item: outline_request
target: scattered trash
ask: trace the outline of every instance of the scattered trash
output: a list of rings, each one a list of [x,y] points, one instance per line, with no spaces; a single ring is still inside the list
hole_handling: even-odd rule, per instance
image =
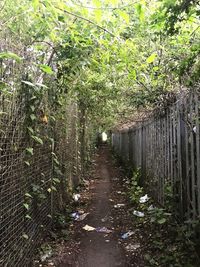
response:
[[[121,191],[117,191],[117,194],[122,194],[122,192]]]
[[[140,248],[140,244],[130,244],[126,246],[126,250],[130,252],[135,250],[139,248]]]
[[[109,228],[103,227],[99,227],[95,229],[97,230],[96,231],[100,233],[112,233],[112,230],[107,229]]]
[[[83,228],[84,230],[89,231],[95,231],[101,233],[106,233],[107,234],[112,233],[112,230],[109,229],[105,227],[99,227],[95,228],[91,226],[87,225],[86,224]]]
[[[51,261],[52,262],[48,262],[48,266],[55,266],[53,262]]]
[[[153,205],[151,205],[148,207],[148,211],[151,211],[155,209]]]
[[[113,208],[118,208],[123,207],[126,205],[124,204],[117,204],[113,206],[115,207]]]
[[[80,215],[79,216],[79,212],[75,212],[71,214],[71,217],[75,220],[79,219]]]
[[[83,213],[85,212],[81,210],[76,212],[75,212],[71,214],[71,217],[76,221],[83,221],[89,213]]]
[[[94,231],[96,229],[94,227],[87,225],[86,224],[83,228],[84,230],[89,231]]]
[[[127,231],[129,232],[125,233],[121,236],[122,239],[126,239],[134,234],[134,232],[132,231]]]
[[[140,198],[139,202],[142,203],[146,203],[149,199],[148,195],[147,194],[141,197]]]
[[[110,242],[110,240],[105,240],[106,243]]]
[[[82,221],[86,218],[89,213],[85,213],[81,215],[78,216],[80,217],[75,220],[77,221]]]
[[[80,194],[73,194],[73,196],[72,196],[75,202],[77,202],[80,198],[81,197]]]
[[[139,211],[134,210],[133,213],[135,216],[140,217],[144,217],[144,213]]]
[[[77,209],[77,212],[80,214],[84,214],[85,213],[84,210],[80,209]]]

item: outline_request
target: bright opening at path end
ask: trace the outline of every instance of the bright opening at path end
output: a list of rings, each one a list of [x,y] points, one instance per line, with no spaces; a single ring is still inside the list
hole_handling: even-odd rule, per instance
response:
[[[107,135],[104,131],[102,134],[102,141],[105,142],[107,141]]]

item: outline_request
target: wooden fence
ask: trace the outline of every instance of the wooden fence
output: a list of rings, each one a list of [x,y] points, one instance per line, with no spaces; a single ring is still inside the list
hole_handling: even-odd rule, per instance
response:
[[[172,196],[179,215],[182,220],[186,220],[190,219],[195,220],[199,219],[200,213],[200,123],[200,94],[196,92],[182,97],[174,104],[166,109],[162,114],[153,116],[141,122],[130,128],[117,131],[112,133],[112,143],[115,150],[121,157],[126,162],[135,170],[141,167],[142,177],[142,182],[146,189],[160,204],[164,205],[166,197],[166,188],[172,187]]]

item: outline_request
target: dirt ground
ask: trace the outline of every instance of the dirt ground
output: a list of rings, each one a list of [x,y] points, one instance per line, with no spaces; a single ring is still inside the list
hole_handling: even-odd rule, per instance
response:
[[[42,266],[48,266],[65,267],[69,266],[74,267],[112,267],[119,266],[123,267],[127,266],[144,267],[144,263],[141,254],[141,243],[142,237],[138,231],[132,228],[132,222],[133,218],[130,215],[130,208],[127,201],[126,184],[126,179],[122,180],[122,171],[116,164],[111,152],[107,146],[102,146],[99,150],[94,160],[93,167],[89,181],[89,188],[83,193],[81,193],[81,201],[89,202],[84,211],[90,214],[81,222],[74,222],[71,226],[71,233],[70,240],[57,245],[56,253],[53,258],[48,261],[47,265],[39,265]],[[110,233],[105,233],[94,231],[89,232],[83,229],[86,224],[95,228],[105,227],[113,232]],[[126,239],[122,239],[122,235],[128,231],[134,231],[134,235]],[[119,207],[116,207],[117,204],[124,204]]]
[[[130,266],[135,267],[160,266],[165,267],[174,266],[195,267],[199,265],[193,249],[185,245],[184,239],[180,239],[180,232],[176,232],[173,222],[170,228],[168,223],[164,225],[155,224],[151,224],[148,217],[142,221],[132,214],[135,208],[128,195],[129,180],[126,176],[123,169],[117,163],[108,146],[101,146],[94,158],[88,177],[83,188],[80,192],[80,199],[69,208],[73,209],[65,215],[70,217],[72,212],[87,213],[87,217],[80,221],[77,221],[71,218],[64,229],[57,230],[65,233],[65,237],[55,232],[54,240],[48,239],[44,242],[53,249],[50,256],[45,261],[41,262],[41,258],[35,261],[33,267],[113,267],[117,266],[126,267]],[[83,229],[86,225],[94,228],[93,231],[87,231]],[[110,233],[99,232],[98,229],[104,227]],[[130,231],[132,235],[124,239],[122,235]]]

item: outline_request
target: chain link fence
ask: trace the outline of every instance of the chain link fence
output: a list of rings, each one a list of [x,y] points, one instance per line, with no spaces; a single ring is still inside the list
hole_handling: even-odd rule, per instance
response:
[[[31,266],[31,259],[44,233],[52,224],[52,218],[56,211],[63,209],[70,197],[69,190],[78,185],[81,174],[80,159],[79,122],[79,113],[75,98],[68,97],[63,106],[53,106],[51,99],[56,97],[56,81],[54,77],[46,78],[44,73],[35,65],[41,62],[41,56],[46,63],[52,55],[52,48],[47,45],[39,46],[38,51],[20,42],[12,39],[12,33],[0,32],[0,52],[11,51],[23,59],[17,63],[15,58],[0,58],[0,267],[21,267]],[[49,86],[48,90],[42,84],[44,80]]]

